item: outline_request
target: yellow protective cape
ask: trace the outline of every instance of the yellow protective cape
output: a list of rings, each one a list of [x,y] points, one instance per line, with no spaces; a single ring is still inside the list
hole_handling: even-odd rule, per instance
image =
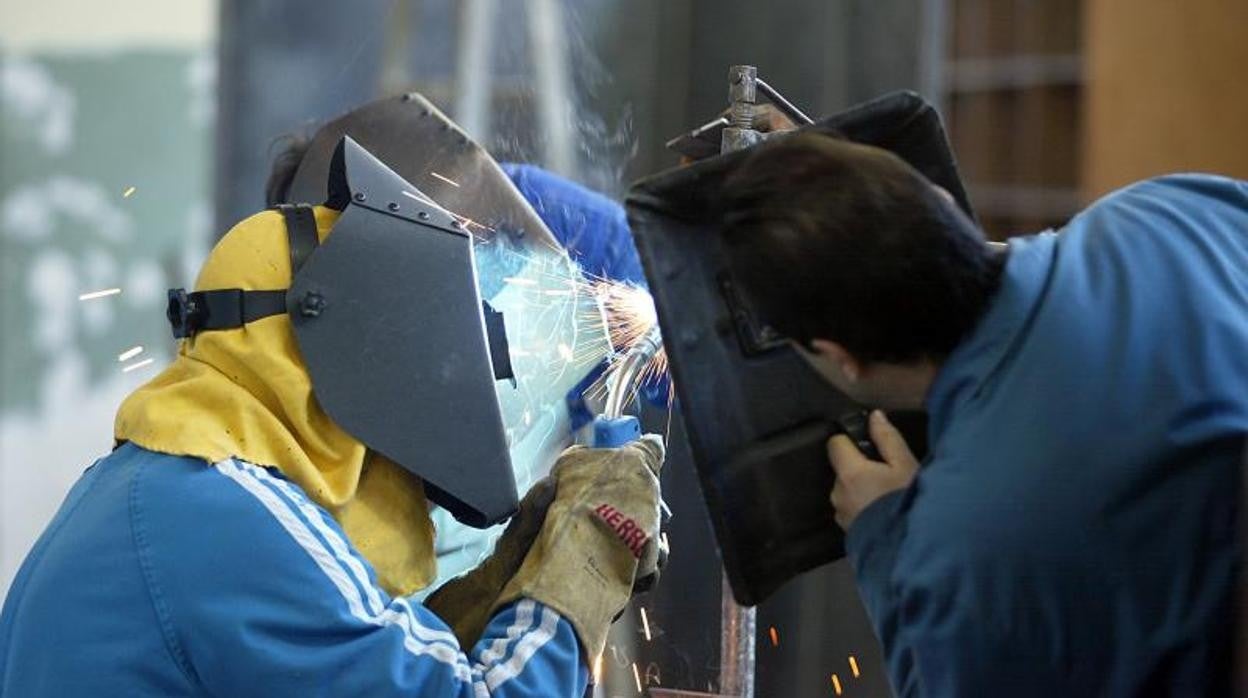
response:
[[[421,480],[380,454],[371,451],[333,422],[317,403],[288,315],[263,318],[236,329],[208,331],[181,342],[175,362],[123,401],[115,420],[115,437],[157,452],[201,458],[210,463],[232,457],[276,468],[334,516],[358,551],[373,565],[382,587],[392,594],[408,594],[429,585],[436,576],[433,529]],[[286,289],[292,281],[285,221],[279,212],[265,211],[244,220],[223,237],[210,254],[196,282],[196,290],[239,288],[247,290]],[[337,211],[316,206],[315,213],[319,237],[325,239],[338,217]]]

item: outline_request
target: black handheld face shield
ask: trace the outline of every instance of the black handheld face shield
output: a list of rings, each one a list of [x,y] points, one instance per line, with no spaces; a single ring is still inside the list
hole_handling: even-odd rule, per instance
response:
[[[680,407],[725,569],[737,600],[749,606],[760,602],[795,575],[844,556],[843,542],[828,497],[834,482],[824,443],[844,414],[860,408],[817,377],[783,338],[759,319],[729,269],[719,236],[718,192],[724,179],[750,155],[749,149],[712,157],[641,180],[632,187],[627,202],[629,219],[654,297]],[[950,193],[966,214],[972,213],[937,112],[914,93],[895,93],[807,126],[802,129],[876,146],[896,154]],[[922,451],[925,438],[922,417],[893,415],[915,450]]]
[[[517,492],[494,382],[511,376],[501,317],[481,301],[473,261],[473,241],[460,220],[442,208],[349,137],[341,137],[329,163],[325,205],[342,212],[330,236],[320,244],[310,206],[283,206],[291,247],[293,278],[290,289],[259,291],[226,289],[187,293],[180,289],[170,292],[169,315],[176,337],[193,337],[197,332],[233,328],[268,315],[288,314],[317,399],[327,414],[353,437],[423,479],[427,496],[469,526],[486,527],[510,516],[517,507]]]

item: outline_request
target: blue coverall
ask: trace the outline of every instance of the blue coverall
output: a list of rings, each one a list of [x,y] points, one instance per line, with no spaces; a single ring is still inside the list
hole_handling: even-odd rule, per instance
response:
[[[931,452],[911,487],[880,499],[861,513],[848,530],[847,548],[864,600],[883,646],[892,683],[901,696],[1030,696],[1227,695],[1229,675],[1241,453],[1248,433],[1248,184],[1214,176],[1167,176],[1127,187],[1090,206],[1061,231],[1011,241],[1001,289],[981,322],[943,364],[927,397]]]
[[[532,165],[504,163],[502,168],[559,242],[585,271],[598,277],[644,285],[645,280],[638,254],[633,242],[623,207],[608,197]]]
[[[38,696],[528,696],[581,698],[589,678],[572,626],[551,609],[523,599],[495,615],[476,647],[461,649],[447,625],[421,605],[388,595],[377,586],[370,566],[354,549],[332,516],[274,471],[233,460],[208,465],[204,460],[158,454],[127,443],[96,463],[78,481],[20,569],[0,615],[0,696],[19,698]]]

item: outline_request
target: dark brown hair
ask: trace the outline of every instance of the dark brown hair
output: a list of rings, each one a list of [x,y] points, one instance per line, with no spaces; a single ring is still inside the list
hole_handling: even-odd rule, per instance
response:
[[[311,144],[311,137],[302,134],[292,133],[278,137],[269,150],[278,149],[266,181],[264,194],[267,207],[271,208],[282,203],[287,203],[291,187],[297,170]]]
[[[778,137],[757,150],[725,181],[721,194],[723,233],[731,268],[764,320],[778,331],[807,346],[815,337],[837,341],[861,361],[901,362],[946,356],[980,319],[998,285],[1001,264],[973,222],[911,166],[887,151],[810,132]]]

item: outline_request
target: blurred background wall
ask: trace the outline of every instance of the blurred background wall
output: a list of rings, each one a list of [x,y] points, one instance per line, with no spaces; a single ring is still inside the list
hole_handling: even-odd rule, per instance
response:
[[[173,353],[163,315],[165,288],[190,278],[211,240],[211,174],[217,6],[208,0],[128,0],[118,3],[4,0],[0,6],[0,593],[7,589],[18,564],[81,471],[111,448],[112,416],[121,398],[152,375]],[[79,295],[116,287],[121,293],[80,302]],[[139,345],[144,349],[123,363],[117,357]]]
[[[1086,124],[1079,143],[1084,154],[1080,184],[1085,200],[1141,178],[1174,170],[1211,171],[1248,179],[1248,83],[1242,67],[1248,65],[1248,2],[1237,0],[1191,0],[1181,3],[1162,0],[1088,0],[1085,10],[1086,77],[1089,87],[1085,108]]]
[[[633,179],[676,164],[663,142],[711,118],[726,105],[728,65],[745,62],[816,118],[892,89],[916,88],[943,110],[980,220],[997,239],[1060,224],[1091,198],[1135,179],[1176,170],[1202,169],[1248,178],[1248,91],[1243,89],[1248,5],[1240,0],[688,0],[117,0],[0,0],[0,593],[78,473],[111,446],[111,416],[121,398],[166,363],[173,349],[162,314],[165,287],[190,284],[210,241],[262,205],[262,186],[281,135],[300,132],[376,96],[417,89],[430,97],[502,160],[535,161],[618,198]],[[670,533],[675,554],[659,589],[630,610],[614,633],[604,662],[608,695],[638,695],[636,683],[713,690],[719,647],[719,569],[678,417],[652,409],[648,426],[672,434],[664,487],[678,511]],[[789,585],[759,609],[758,696],[835,696],[834,673],[845,696],[888,695],[877,650],[844,563],[824,567]],[[80,302],[79,295],[114,288],[121,293]],[[650,639],[639,620],[646,608]]]

